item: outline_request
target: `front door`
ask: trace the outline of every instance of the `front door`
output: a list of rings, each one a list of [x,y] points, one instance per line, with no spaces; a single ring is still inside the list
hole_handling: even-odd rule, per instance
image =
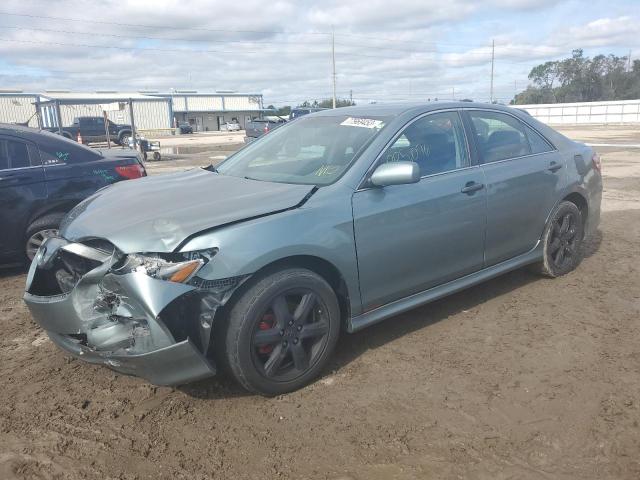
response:
[[[525,253],[535,247],[543,232],[547,216],[554,206],[563,187],[564,161],[556,150],[537,132],[513,116],[503,112],[480,110],[468,110],[480,156],[483,163],[482,167],[486,179],[487,203],[487,224],[485,254],[487,267]]]
[[[483,246],[486,215],[486,203],[483,174],[480,168],[471,164],[466,138],[458,111],[448,111],[426,115],[409,124],[382,155],[379,162],[414,161],[420,165],[422,177],[419,183],[358,190],[353,196],[354,225],[363,309],[367,311],[390,302],[430,288],[481,269],[483,265]]]

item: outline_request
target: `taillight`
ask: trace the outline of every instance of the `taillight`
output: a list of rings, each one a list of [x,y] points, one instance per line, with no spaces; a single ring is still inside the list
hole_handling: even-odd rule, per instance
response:
[[[601,160],[600,156],[596,153],[594,153],[592,157],[592,164],[594,169],[601,173],[602,167]]]
[[[116,172],[122,177],[128,179],[134,179],[142,177],[146,175],[146,173],[144,169],[141,165],[137,164],[132,165],[118,166],[115,167]]]

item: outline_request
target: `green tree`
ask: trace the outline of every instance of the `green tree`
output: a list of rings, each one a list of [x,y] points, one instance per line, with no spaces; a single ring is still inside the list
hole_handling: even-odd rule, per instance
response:
[[[298,107],[303,108],[332,108],[333,104],[332,99],[324,99],[320,101],[316,100],[310,101],[305,101],[298,105]],[[350,100],[346,99],[342,99],[338,98],[336,101],[336,108],[356,105],[356,103]]]
[[[598,55],[592,58],[586,57],[582,49],[577,49],[572,51],[571,57],[558,61],[549,61],[532,68],[528,78],[533,82],[526,89],[515,96],[511,103],[518,104],[595,101],[639,98],[640,82],[637,71],[640,67],[638,61],[634,62],[634,67],[631,71],[627,71],[627,57],[619,57],[615,55]]]

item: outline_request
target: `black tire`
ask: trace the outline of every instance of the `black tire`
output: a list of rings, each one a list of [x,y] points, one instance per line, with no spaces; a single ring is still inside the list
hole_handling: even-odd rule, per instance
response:
[[[292,268],[273,273],[258,279],[244,291],[227,313],[223,352],[228,369],[238,382],[247,390],[269,396],[291,392],[308,384],[320,373],[333,353],[340,331],[340,310],[336,296],[330,285],[316,273],[302,268]]]
[[[31,262],[39,246],[46,237],[58,234],[60,224],[66,213],[56,212],[58,213],[51,213],[39,218],[29,225],[26,231],[25,236],[24,250],[27,261]]]
[[[126,148],[129,144],[127,139],[131,136],[131,132],[124,131],[119,134],[118,139],[118,144]]]
[[[584,225],[581,212],[573,202],[563,201],[556,208],[552,214],[548,223],[545,228],[542,239],[543,245],[543,259],[538,266],[539,272],[548,277],[554,278],[568,273],[575,269],[581,261],[583,256],[583,249]]]

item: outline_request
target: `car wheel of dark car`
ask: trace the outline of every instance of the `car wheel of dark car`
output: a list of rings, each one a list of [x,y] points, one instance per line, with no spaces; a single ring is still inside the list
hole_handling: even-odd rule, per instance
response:
[[[307,384],[320,373],[334,350],[340,332],[340,311],[335,293],[327,282],[317,274],[305,269],[288,269],[263,277],[244,292],[229,311],[225,345],[226,361],[234,377],[248,390],[271,396],[296,390]]]
[[[568,273],[576,268],[582,259],[582,245],[584,229],[582,215],[579,209],[573,202],[563,201],[555,209],[545,229],[543,236],[543,260],[539,266],[542,274],[554,278]]]
[[[34,221],[27,229],[25,237],[25,253],[28,261],[32,261],[36,254],[40,246],[46,238],[58,235],[60,223],[65,214],[63,213],[53,213],[44,216]]]

